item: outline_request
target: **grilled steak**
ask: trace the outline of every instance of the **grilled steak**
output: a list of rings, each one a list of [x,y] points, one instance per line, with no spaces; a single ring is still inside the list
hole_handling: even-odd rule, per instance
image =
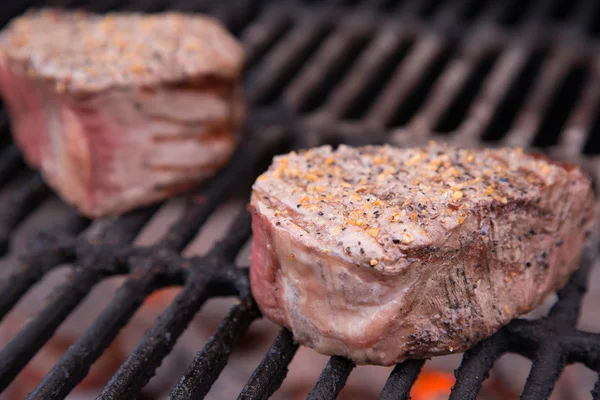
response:
[[[574,166],[560,164],[518,149],[459,149],[434,143],[422,148],[400,149],[387,146],[354,148],[343,146],[334,151],[327,146],[274,158],[273,164],[254,184],[251,202],[254,232],[251,255],[251,281],[253,293],[264,315],[293,331],[297,341],[327,355],[343,355],[359,363],[390,365],[409,358],[422,358],[465,350],[513,319],[539,305],[549,293],[564,285],[576,267],[593,219],[593,195],[590,181]]]
[[[148,15],[134,14],[110,14],[103,16],[82,12],[70,12],[47,9],[28,13],[12,22],[0,35],[0,93],[7,107],[16,142],[30,165],[41,170],[48,183],[68,202],[76,205],[85,214],[93,217],[124,212],[138,206],[154,202],[197,184],[213,174],[227,162],[239,140],[238,131],[245,115],[240,84],[243,67],[243,50],[221,24],[207,17],[169,13]]]

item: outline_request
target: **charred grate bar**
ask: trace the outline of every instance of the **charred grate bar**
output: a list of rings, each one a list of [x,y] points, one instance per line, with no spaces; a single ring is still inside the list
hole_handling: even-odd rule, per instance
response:
[[[65,262],[73,264],[71,279],[57,289],[40,312],[0,351],[0,390],[4,390],[96,284],[117,274],[128,277],[109,304],[27,398],[62,399],[78,384],[151,292],[174,284],[183,288],[100,394],[101,399],[134,398],[142,389],[206,300],[216,296],[236,296],[240,298],[171,392],[170,399],[201,398],[208,393],[251,323],[261,316],[250,294],[247,270],[236,268],[234,258],[251,235],[249,213],[243,209],[222,240],[203,256],[186,258],[180,254],[215,210],[238,186],[248,184],[273,154],[282,150],[325,143],[373,143],[418,144],[433,138],[471,145],[502,144],[542,147],[558,157],[579,162],[599,178],[598,114],[600,110],[599,8],[596,1],[533,1],[521,2],[421,1],[273,2],[249,0],[228,4],[216,1],[81,1],[58,0],[47,3],[65,7],[83,6],[98,12],[112,9],[157,11],[167,9],[208,12],[223,20],[244,44],[248,55],[247,94],[254,109],[248,124],[248,142],[228,166],[199,195],[188,198],[183,215],[155,245],[147,247],[134,246],[131,242],[162,205],[142,209],[118,218],[90,221],[73,214],[52,230],[38,234],[18,261],[17,272],[0,283],[0,320],[45,275]],[[576,330],[576,324],[590,269],[597,259],[598,241],[594,234],[578,272],[558,295],[559,299],[547,317],[534,321],[518,319],[465,354],[450,398],[475,399],[495,360],[505,353],[518,353],[534,361],[522,399],[547,399],[566,364],[581,363],[600,374],[600,335]],[[6,254],[15,230],[52,194],[37,174],[24,169],[18,151],[8,142],[0,147],[0,184],[5,189],[0,196],[0,249]],[[289,332],[283,329],[239,396],[240,399],[265,399],[277,391],[298,348]],[[332,357],[308,397],[314,399],[336,399],[355,365],[341,357]],[[395,367],[381,391],[381,399],[406,399],[425,362],[409,361]],[[3,4],[0,13],[3,23],[37,2],[31,1],[15,5]],[[590,390],[596,400],[600,395],[600,379]],[[0,114],[1,128],[8,134],[6,114]]]

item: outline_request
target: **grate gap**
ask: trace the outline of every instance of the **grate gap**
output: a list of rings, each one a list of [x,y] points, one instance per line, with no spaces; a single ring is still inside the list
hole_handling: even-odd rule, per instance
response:
[[[134,0],[127,3],[121,10],[124,11],[133,11],[151,13],[158,12],[164,10],[169,5],[168,0]]]
[[[593,8],[592,15],[589,21],[587,29],[588,34],[593,37],[596,38],[600,36],[600,1]],[[590,0],[593,1],[595,0]]]
[[[473,20],[478,16],[485,6],[485,2],[477,0],[469,0],[459,15],[459,19],[464,22],[469,22]]]
[[[479,92],[486,78],[492,69],[498,57],[499,53],[495,51],[486,55],[477,62],[469,79],[465,84],[457,98],[445,112],[435,128],[435,131],[441,133],[448,133],[456,130],[464,119],[471,104]]]
[[[583,64],[577,64],[571,68],[562,81],[554,95],[547,111],[537,131],[533,145],[541,147],[548,147],[556,144],[561,131],[574,106],[575,106],[583,88],[586,79],[589,74],[588,66]]]
[[[272,83],[269,87],[268,90],[260,99],[258,105],[264,106],[274,104],[280,97],[283,91],[287,85],[302,69],[306,63],[322,44],[333,29],[332,25],[328,24],[325,26],[316,28],[320,30],[313,41],[312,39],[301,51],[294,55],[295,62],[290,62],[287,69],[286,67],[279,76],[270,77]]]
[[[14,146],[10,146],[0,150],[0,187],[1,187],[8,183],[24,166],[24,162],[21,154],[19,150]]]
[[[525,14],[531,3],[531,0],[509,0],[504,8],[502,9],[498,18],[498,23],[505,26],[512,26],[517,25]]]
[[[203,0],[172,0],[170,3],[170,7],[183,12],[191,12],[206,13],[208,10],[208,2]]]
[[[586,155],[600,155],[600,106],[596,112],[596,116],[592,125],[589,132],[588,138],[584,147],[583,153]]]
[[[345,120],[357,120],[361,119],[383,89],[385,84],[389,81],[396,69],[409,52],[414,44],[414,40],[411,39],[402,41],[392,55],[386,59],[380,67],[379,71],[368,84],[361,95],[352,101],[346,112],[341,118]]]
[[[226,7],[220,6],[215,12],[215,16],[224,21],[225,21],[232,34],[237,36],[258,17],[261,10],[261,8],[258,1],[248,0],[244,2],[240,2],[236,8],[230,6]]]
[[[120,0],[107,0],[103,2],[97,2],[89,3],[89,6],[85,5],[83,7],[90,11],[98,13],[106,13],[115,9],[122,5],[123,2]]]
[[[322,81],[307,97],[305,101],[300,107],[300,111],[304,113],[312,112],[323,105],[332,89],[337,85],[348,72],[353,64],[364,50],[370,41],[371,37],[364,36],[355,39],[351,42],[343,56],[338,59],[333,67],[326,71]]]
[[[9,117],[7,112],[5,108],[0,108],[0,148],[4,148],[7,147],[13,143],[13,139],[11,134]]]
[[[384,11],[391,11],[395,9],[400,6],[403,2],[403,0],[384,0],[381,5],[381,9]]]
[[[445,69],[456,50],[456,46],[447,46],[437,55],[433,61],[427,68],[425,72],[421,77],[419,82],[407,97],[405,102],[400,106],[393,119],[389,122],[388,127],[405,126],[420,108],[430,92],[439,77]]]
[[[45,200],[49,197],[51,193],[49,188],[43,181],[40,175],[36,173],[26,173],[21,181],[16,182],[19,186],[6,194],[6,197],[0,198],[0,251],[0,256],[3,251],[8,250],[14,230],[26,218]]]
[[[538,76],[544,61],[547,57],[549,53],[549,48],[539,48],[532,53],[519,74],[515,80],[511,85],[507,93],[492,117],[491,121],[483,135],[483,140],[487,142],[500,140],[507,133],[519,111],[521,110],[527,95],[533,86]]]
[[[549,16],[552,21],[562,22],[568,20],[572,13],[575,8],[575,5],[579,2],[576,0],[572,1],[560,0],[555,0],[549,10]]]
[[[422,5],[419,7],[418,14],[421,17],[425,19],[431,17],[440,7],[444,1],[445,0],[424,0]]]

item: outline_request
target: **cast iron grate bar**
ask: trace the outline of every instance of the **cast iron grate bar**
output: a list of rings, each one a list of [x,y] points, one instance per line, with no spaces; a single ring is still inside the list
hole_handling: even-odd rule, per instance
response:
[[[209,392],[241,338],[260,314],[250,293],[247,269],[236,268],[234,258],[250,236],[250,214],[244,209],[218,244],[204,256],[187,258],[180,255],[220,204],[232,196],[234,189],[247,187],[272,155],[300,143],[363,143],[383,140],[394,143],[415,143],[434,136],[430,131],[436,124],[449,131],[446,139],[478,144],[510,94],[506,87],[524,81],[531,90],[510,113],[516,120],[514,126],[503,126],[491,136],[505,142],[531,146],[550,108],[549,99],[560,97],[560,83],[575,64],[587,71],[580,84],[589,83],[588,75],[597,73],[591,63],[598,62],[597,41],[584,33],[564,40],[549,34],[554,24],[543,16],[551,12],[539,1],[525,6],[512,2],[516,14],[509,16],[505,5],[483,5],[474,10],[467,2],[370,2],[362,8],[352,2],[325,3],[297,1],[276,2],[248,0],[226,7],[215,1],[180,0],[177,4],[169,0],[111,2],[91,1],[54,1],[104,11],[111,6],[148,11],[169,8],[212,12],[240,37],[250,59],[246,88],[253,110],[249,118],[249,140],[229,165],[197,195],[189,195],[182,215],[156,244],[141,248],[130,243],[161,206],[150,207],[119,217],[91,222],[72,213],[62,225],[36,236],[27,251],[18,259],[14,274],[0,282],[0,320],[45,275],[61,264],[72,263],[72,278],[60,287],[36,316],[0,351],[0,391],[7,386],[97,283],[113,275],[127,276],[114,297],[74,345],[70,347],[28,398],[60,399],[70,393],[151,293],[170,284],[183,287],[101,393],[100,399],[131,398],[138,395],[206,299],[217,296],[238,296],[241,302],[233,307],[170,393],[172,399],[202,398]],[[580,265],[547,317],[534,321],[516,320],[463,355],[451,399],[475,399],[496,360],[505,353],[518,353],[534,361],[522,398],[547,398],[565,365],[578,362],[600,373],[600,335],[580,331],[575,328],[590,269],[597,256],[596,236]],[[8,249],[9,242],[21,224],[52,194],[39,175],[23,169],[23,162],[16,148],[8,142],[0,147],[0,187],[5,191],[0,198],[0,250]],[[283,329],[241,393],[239,399],[266,399],[280,387],[298,347],[289,331]],[[355,366],[350,360],[332,356],[308,398],[336,399]],[[379,395],[383,399],[407,399],[425,361],[413,360],[396,365]],[[394,124],[398,120],[424,135],[392,136],[378,128]],[[556,128],[547,142],[568,138],[574,134]],[[3,22],[23,6],[2,6]],[[585,109],[583,104],[563,109],[562,121],[571,121],[572,109]],[[525,72],[505,75],[514,62]],[[355,108],[362,103],[368,105],[364,119]],[[574,21],[581,19],[581,6],[572,12]],[[592,391],[594,398],[599,398],[600,378]],[[590,129],[588,118],[579,117],[583,129]],[[568,49],[573,40],[579,41],[574,51]],[[573,21],[567,19],[559,22],[563,28]],[[469,126],[468,134],[453,132]],[[520,42],[522,53],[511,53]],[[320,93],[328,93],[328,99],[317,99]],[[330,56],[337,49],[342,60]],[[6,130],[5,112],[0,125]],[[581,98],[579,90],[570,101]],[[358,20],[361,32],[353,31]]]
[[[502,330],[493,337],[479,344],[472,349],[466,352],[459,368],[456,372],[456,383],[452,390],[450,400],[475,400],[483,382],[487,377],[494,363],[508,348],[508,341],[506,331]]]
[[[355,366],[353,362],[342,357],[336,356],[331,357],[325,368],[322,372],[314,388],[308,395],[307,399],[316,400],[327,398],[337,398],[352,370]]]
[[[211,290],[212,282],[218,282],[225,269],[234,270],[233,260],[250,235],[250,218],[244,210],[242,216],[238,217],[232,225],[225,239],[218,243],[206,256],[193,258],[189,260],[182,260],[178,268],[174,268],[170,263],[165,263],[167,267],[176,271],[188,270],[183,289],[177,296],[173,302],[158,318],[154,327],[147,332],[138,346],[111,380],[99,397],[103,399],[122,398],[130,398],[139,392],[152,376],[162,360],[170,351],[178,338],[207,298],[221,294]],[[146,263],[151,265],[158,257],[146,258]],[[140,265],[140,261],[136,261],[136,265]]]
[[[417,378],[424,364],[425,360],[409,360],[396,366],[391,373],[380,395],[380,399],[385,400],[399,399],[404,400],[408,400],[410,390]]]
[[[0,283],[0,317],[1,321],[23,295],[49,271],[57,265],[74,261],[75,257],[74,247],[75,243],[73,236],[79,233],[88,225],[89,221],[73,213],[64,223],[57,226],[50,232],[40,232],[35,236],[27,253],[21,256],[17,262],[15,270],[21,273],[11,275]]]
[[[55,291],[43,309],[30,321],[21,330],[0,352],[3,362],[0,368],[0,390],[4,390],[8,385],[34,355],[49,339],[63,321],[88,294],[93,287],[104,277],[117,273],[120,265],[119,259],[121,255],[117,252],[108,252],[102,247],[106,244],[96,245],[96,238],[109,238],[106,245],[110,246],[116,243],[122,245],[132,241],[153,213],[148,210],[141,210],[132,213],[116,221],[99,221],[90,227],[88,233],[79,240],[72,250],[77,256],[78,261],[73,269],[71,277]],[[27,279],[19,276],[27,276],[37,271],[30,269],[25,269],[9,279]]]
[[[87,374],[91,365],[111,343],[122,328],[141,305],[147,295],[156,287],[157,275],[152,269],[145,269],[138,272],[134,270],[135,278],[128,279],[118,291],[111,302],[77,341],[64,354],[39,385],[28,397],[32,399],[40,398],[65,397]]]
[[[252,400],[267,399],[279,388],[287,373],[289,364],[292,360],[298,348],[298,344],[294,341],[291,333],[286,329],[282,329],[275,341],[260,364],[251,376],[249,381],[240,394],[237,400]]]
[[[214,335],[210,339],[202,351],[197,354],[194,360],[190,365],[179,382],[170,394],[170,399],[179,400],[203,398],[207,394],[226,364],[229,357],[233,350],[235,345],[245,334],[253,320],[259,317],[260,313],[254,301],[250,296],[241,299],[241,303],[235,306],[221,324]]]
[[[532,400],[548,398],[552,392],[554,385],[560,374],[566,365],[566,357],[558,346],[544,346],[538,351],[538,355],[533,360],[533,364],[523,392],[521,398],[525,400]]]

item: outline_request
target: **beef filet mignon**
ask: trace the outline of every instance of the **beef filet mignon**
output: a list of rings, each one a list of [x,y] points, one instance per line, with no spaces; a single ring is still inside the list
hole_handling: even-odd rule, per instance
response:
[[[240,84],[243,66],[243,50],[221,24],[207,17],[169,13],[148,15],[134,14],[118,14],[98,15],[89,13],[46,9],[30,12],[12,22],[0,35],[0,93],[7,106],[16,143],[22,150],[28,163],[41,171],[49,183],[67,201],[75,205],[88,217],[119,213],[156,201],[194,185],[213,174],[229,159],[238,141],[238,130],[245,114]]]
[[[387,146],[353,148],[342,146],[334,151],[328,146],[278,157],[254,185],[251,203],[254,233],[251,256],[251,282],[254,295],[265,316],[292,330],[297,341],[327,355],[343,355],[357,362],[389,365],[410,358],[421,358],[466,350],[516,317],[538,306],[548,294],[565,284],[577,265],[593,219],[593,195],[590,182],[577,167],[556,163],[541,156],[527,154],[519,149],[458,149],[437,143],[422,148],[400,149]]]

